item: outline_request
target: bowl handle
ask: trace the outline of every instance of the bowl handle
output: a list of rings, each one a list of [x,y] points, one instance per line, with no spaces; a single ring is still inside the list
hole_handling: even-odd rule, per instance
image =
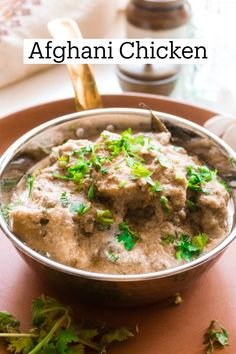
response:
[[[101,97],[98,91],[96,83],[94,77],[92,66],[88,64],[67,64],[68,71],[72,80],[73,86],[75,93],[75,98],[76,110],[79,111],[89,109],[100,108],[103,106]],[[78,26],[75,21],[67,18],[58,18],[53,20],[48,23],[48,28],[50,33],[54,39],[64,39],[68,40],[75,39],[82,39],[82,36]]]

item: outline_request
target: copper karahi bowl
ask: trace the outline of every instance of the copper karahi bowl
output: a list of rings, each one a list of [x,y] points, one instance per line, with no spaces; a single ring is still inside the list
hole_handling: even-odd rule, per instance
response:
[[[185,147],[188,151],[197,155],[207,163],[212,168],[217,169],[220,176],[227,180],[232,189],[231,196],[228,206],[228,221],[229,225],[227,237],[216,247],[209,252],[186,264],[156,272],[150,273],[130,275],[118,275],[95,273],[73,268],[59,263],[33,250],[12,233],[4,217],[0,214],[0,227],[13,244],[24,259],[41,278],[61,290],[90,302],[112,306],[133,306],[153,303],[171,296],[190,286],[205,272],[213,266],[236,236],[236,220],[235,213],[236,193],[234,187],[236,176],[236,168],[232,161],[236,161],[236,153],[220,139],[200,126],[187,120],[165,113],[155,112],[165,124],[171,133],[174,142]],[[33,129],[24,135],[8,148],[0,160],[0,178],[2,182],[7,179],[18,180],[33,166],[47,155],[47,151],[53,146],[60,144],[67,139],[78,139],[78,132],[84,129],[83,138],[87,138],[102,131],[112,124],[116,130],[124,130],[130,127],[135,131],[151,131],[151,119],[150,112],[142,109],[122,108],[105,108],[74,113],[52,120]],[[4,188],[1,181],[0,199],[2,208],[8,204],[11,198],[14,188]]]

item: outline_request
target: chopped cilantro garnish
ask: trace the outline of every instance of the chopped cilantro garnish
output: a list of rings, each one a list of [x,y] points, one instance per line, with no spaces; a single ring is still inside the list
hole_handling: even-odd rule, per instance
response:
[[[33,300],[32,305],[32,329],[27,333],[20,331],[20,322],[10,314],[6,312],[0,312],[0,336],[7,345],[7,350],[14,354],[76,354],[83,354],[92,352],[105,353],[108,346],[115,341],[121,342],[134,335],[125,327],[116,328],[112,328],[104,324],[101,325],[93,324],[89,321],[76,321],[73,317],[71,310],[67,307],[62,305],[56,300],[52,298],[42,296]]]
[[[163,188],[159,183],[158,181],[152,181],[154,180],[150,177],[146,177],[148,178],[146,179],[148,184],[149,184],[151,192],[154,194],[155,194],[163,190]]]
[[[120,224],[119,225],[119,230],[121,231],[116,233],[116,234],[118,241],[123,243],[125,248],[127,251],[131,251],[139,240],[140,240],[140,236],[139,236],[138,232],[134,231],[131,230],[127,222],[126,223],[125,221]]]
[[[236,164],[236,159],[234,157],[230,157],[229,162],[231,165],[231,166],[235,166]]]
[[[145,146],[146,146],[148,151],[156,151],[161,152],[161,149],[160,144],[156,143],[158,142],[156,141],[151,137],[147,137],[149,138],[145,138]]]
[[[158,153],[158,155],[156,159],[162,167],[167,168],[171,167],[171,163],[169,159],[164,155],[160,153]]]
[[[119,188],[124,188],[127,182],[125,180],[121,180],[119,184]]]
[[[3,217],[7,220],[9,216],[10,211],[11,213],[12,208],[11,204],[9,204],[1,208],[1,213]]]
[[[80,158],[82,158],[86,155],[90,155],[90,154],[94,153],[94,145],[89,144],[87,145],[82,147],[78,150],[76,150],[75,149],[74,154]]]
[[[108,170],[108,168],[106,167],[102,167],[101,170],[102,175],[103,174],[107,174]]]
[[[9,179],[5,178],[7,179],[2,179],[0,182],[0,186],[2,191],[6,191],[7,192],[11,190],[17,185],[18,181],[17,179]]]
[[[72,204],[69,209],[70,212],[74,212],[78,214],[79,215],[83,215],[88,212],[91,208],[91,204],[90,203],[87,207],[82,201],[80,204]]]
[[[58,158],[58,163],[61,168],[63,168],[67,167],[68,164],[71,160],[71,156],[69,155],[65,155]]]
[[[88,191],[88,200],[91,201],[94,197],[94,184],[92,183],[89,188]]]
[[[190,211],[195,211],[197,208],[196,203],[191,199],[187,199],[187,206]]]
[[[191,238],[189,235],[181,234],[176,244],[176,258],[179,260],[183,260],[190,261],[194,258],[198,256],[203,251],[208,239],[208,236],[204,233],[202,233]]]
[[[229,194],[231,191],[231,189],[225,180],[220,180],[220,182],[224,187]]]
[[[20,200],[15,200],[14,203],[11,203],[1,207],[0,211],[3,217],[7,220],[8,220],[9,214],[14,208],[15,207],[19,205],[22,205],[22,201]]]
[[[162,209],[165,213],[169,213],[171,210],[171,209],[168,198],[166,196],[162,196],[160,197],[160,201],[162,208]]]
[[[208,168],[209,167],[203,166],[188,166],[187,168],[186,166],[187,173],[188,185],[187,185],[189,189],[199,192],[202,192],[206,194],[210,192],[210,190],[202,187],[207,183],[215,179],[217,174],[217,171],[213,171]]]
[[[96,214],[96,221],[99,223],[103,225],[109,225],[113,223],[115,221],[112,212],[109,210],[101,210],[97,209]]]
[[[132,157],[130,157],[127,153],[125,160],[128,166],[131,168],[135,165],[137,161]]]
[[[67,195],[67,192],[63,192],[60,197],[60,202],[64,208],[65,207],[68,206],[69,203]]]
[[[101,170],[106,171],[106,168],[101,166],[103,163],[108,162],[106,157],[101,156],[97,156],[94,154],[93,154],[90,159],[90,161],[93,167],[97,170],[102,172],[103,171]]]
[[[119,258],[119,256],[114,254],[113,252],[109,251],[107,251],[107,257],[112,263],[116,263]]]
[[[111,152],[111,159],[112,159],[117,156],[122,152],[125,155],[129,157],[134,157],[138,158],[137,153],[140,152],[141,148],[144,144],[144,136],[140,135],[136,137],[132,135],[132,131],[130,128],[125,131],[118,137],[108,136],[102,135],[102,136],[105,141],[105,145],[107,150]]]
[[[161,238],[161,244],[166,245],[173,244],[175,240],[175,235],[167,233],[168,234],[163,235]]]
[[[182,181],[184,178],[185,177],[181,174],[176,173],[175,175],[175,179],[178,181]]]
[[[31,197],[33,186],[35,180],[35,176],[30,174],[29,174],[26,176],[28,188],[29,189],[28,196],[29,197]]]
[[[56,178],[68,180],[71,180],[77,183],[81,188],[84,178],[89,176],[89,174],[91,167],[91,163],[88,161],[81,158],[80,157],[77,161],[77,164],[69,167],[68,169],[67,167],[67,174],[63,175],[58,173],[53,173],[53,176]]]
[[[152,172],[146,168],[143,164],[137,162],[132,166],[131,167],[131,174],[133,178],[144,178],[148,177],[152,175]]]
[[[204,336],[205,339],[204,344],[206,344],[206,349],[205,354],[212,354],[216,348],[223,348],[229,345],[229,336],[227,331],[218,321],[214,320],[212,321],[211,321],[210,325],[207,331]]]

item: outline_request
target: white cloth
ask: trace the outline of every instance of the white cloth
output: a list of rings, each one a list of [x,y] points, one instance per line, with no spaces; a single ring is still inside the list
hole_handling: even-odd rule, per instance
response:
[[[47,23],[51,20],[57,17],[69,17],[73,19],[78,23],[83,36],[86,38],[99,38],[104,37],[112,25],[114,21],[116,9],[116,0],[20,0],[16,1],[12,0],[0,0],[0,87],[23,78],[37,71],[47,68],[47,65],[23,65],[23,38],[51,38],[47,28]]]

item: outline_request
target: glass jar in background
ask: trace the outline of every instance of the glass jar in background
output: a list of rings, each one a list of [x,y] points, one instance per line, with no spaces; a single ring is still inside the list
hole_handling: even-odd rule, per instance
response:
[[[190,19],[191,14],[189,2],[186,0],[130,0],[127,7],[126,14],[126,30],[128,38],[184,38],[188,37],[187,25]]]

